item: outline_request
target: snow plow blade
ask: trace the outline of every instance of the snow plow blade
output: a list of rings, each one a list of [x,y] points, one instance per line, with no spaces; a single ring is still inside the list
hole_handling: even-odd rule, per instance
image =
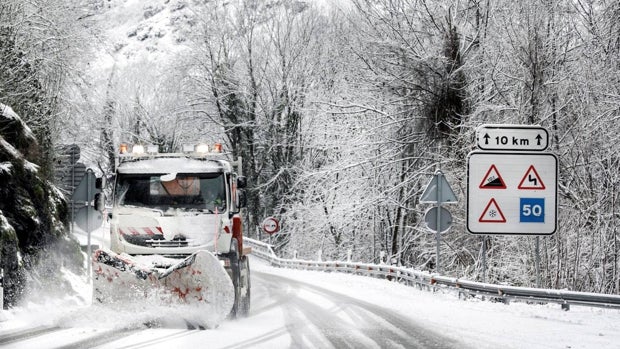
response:
[[[94,275],[93,284],[93,301],[106,304],[115,303],[133,302],[144,300],[162,305],[188,304],[205,306],[210,315],[223,320],[231,311],[234,301],[235,294],[232,282],[226,271],[218,259],[208,251],[198,251],[177,263],[165,269],[151,267],[140,263],[137,259],[125,254],[120,255],[108,250],[99,249],[94,252],[92,259]]]

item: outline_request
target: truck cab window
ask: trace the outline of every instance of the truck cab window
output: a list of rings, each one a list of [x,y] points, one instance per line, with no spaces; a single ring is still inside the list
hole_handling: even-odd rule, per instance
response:
[[[223,174],[178,174],[174,179],[162,181],[162,174],[150,174],[146,175],[125,175],[118,178],[116,194],[116,205],[122,205],[139,206],[166,210],[171,208],[176,209],[191,209],[206,210],[214,212],[224,212],[227,208],[227,201],[224,178]]]

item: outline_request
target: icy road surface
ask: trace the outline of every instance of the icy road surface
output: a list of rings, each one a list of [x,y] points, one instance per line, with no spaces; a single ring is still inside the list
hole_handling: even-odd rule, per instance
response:
[[[60,306],[52,301],[47,307],[34,306],[15,309],[4,315],[9,319],[0,323],[0,348],[264,348],[557,348],[617,348],[620,341],[620,311],[574,306],[566,313],[557,305],[530,305],[519,303],[506,305],[476,300],[461,301],[452,293],[432,293],[386,281],[350,275],[273,268],[254,257],[251,261],[252,275],[252,305],[250,317],[225,321],[216,329],[189,329],[181,318],[189,314],[185,310],[178,312],[163,327],[147,328],[144,323],[162,316],[161,309],[139,309],[107,310],[92,306]],[[45,330],[23,335],[6,336],[25,327],[33,328],[47,325]]]

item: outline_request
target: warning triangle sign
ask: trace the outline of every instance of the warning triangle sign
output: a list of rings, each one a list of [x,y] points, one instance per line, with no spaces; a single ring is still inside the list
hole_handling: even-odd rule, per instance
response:
[[[492,198],[487,205],[479,219],[479,222],[484,223],[505,223],[506,219],[494,198]]]
[[[526,172],[519,184],[518,189],[533,190],[542,190],[546,189],[546,188],[540,176],[533,165],[531,165]]]
[[[493,163],[489,169],[483,179],[479,186],[480,189],[506,189],[506,185],[495,165]]]

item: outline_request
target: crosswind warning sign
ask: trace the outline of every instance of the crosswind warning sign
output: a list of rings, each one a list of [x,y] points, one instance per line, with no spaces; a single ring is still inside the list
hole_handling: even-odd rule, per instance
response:
[[[481,223],[505,223],[506,219],[504,215],[499,206],[494,198],[491,199],[483,211],[481,216],[480,216],[478,221]]]
[[[506,185],[495,165],[491,165],[479,186],[480,189],[506,189]]]
[[[518,189],[533,190],[542,190],[546,189],[546,188],[540,176],[533,165],[530,165],[524,176],[519,184]]]

